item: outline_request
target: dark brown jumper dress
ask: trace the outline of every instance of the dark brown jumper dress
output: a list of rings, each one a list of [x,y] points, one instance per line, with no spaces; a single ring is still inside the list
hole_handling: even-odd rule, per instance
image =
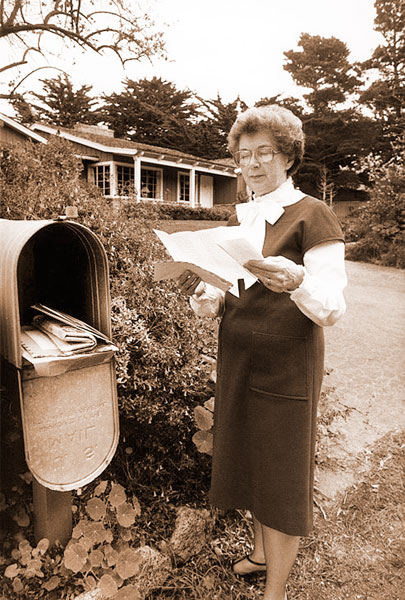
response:
[[[214,445],[210,500],[213,505],[222,509],[249,509],[262,524],[290,535],[307,535],[312,526],[314,455],[317,407],[323,374],[324,349],[323,330],[300,311],[287,293],[274,293],[258,282],[246,290],[240,280],[240,297],[227,293],[225,299],[225,311],[220,324],[217,369],[217,379],[214,426]],[[263,257],[281,255],[302,265],[305,252],[316,245],[328,241],[343,241],[343,235],[336,216],[323,202],[307,196],[295,204],[286,207],[283,216],[272,226],[266,222],[266,233],[263,249]]]

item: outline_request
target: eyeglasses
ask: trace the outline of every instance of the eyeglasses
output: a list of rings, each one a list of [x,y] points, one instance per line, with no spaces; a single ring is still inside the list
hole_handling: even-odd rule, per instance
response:
[[[281,151],[276,151],[269,146],[261,146],[252,151],[247,149],[238,151],[233,154],[234,160],[238,166],[245,167],[249,165],[253,155],[257,160],[261,163],[270,163],[273,159],[275,154],[281,153]]]

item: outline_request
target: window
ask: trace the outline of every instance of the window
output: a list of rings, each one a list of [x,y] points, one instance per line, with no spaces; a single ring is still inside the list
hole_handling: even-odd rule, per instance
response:
[[[94,176],[94,184],[99,187],[104,195],[109,196],[111,192],[110,173],[110,165],[97,165],[92,168]]]
[[[180,202],[190,202],[190,176],[188,173],[178,172],[178,198]]]
[[[141,170],[141,198],[149,199],[162,200],[162,169],[155,169],[147,167],[143,167]]]
[[[117,165],[117,192],[118,196],[128,196],[134,194],[134,168],[130,166]]]

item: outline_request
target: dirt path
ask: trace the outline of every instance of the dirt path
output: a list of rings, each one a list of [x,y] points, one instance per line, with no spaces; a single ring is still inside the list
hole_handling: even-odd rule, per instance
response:
[[[348,309],[344,317],[333,328],[325,328],[326,346],[326,367],[334,369],[333,373],[326,378],[326,384],[335,387],[339,400],[353,409],[346,420],[337,419],[333,426],[343,433],[340,440],[331,444],[331,455],[338,460],[339,468],[335,471],[317,472],[318,488],[327,496],[331,498],[358,479],[367,468],[367,455],[374,441],[389,431],[405,428],[404,393],[405,321],[405,271],[363,263],[347,262],[347,270],[349,281],[345,294]]]

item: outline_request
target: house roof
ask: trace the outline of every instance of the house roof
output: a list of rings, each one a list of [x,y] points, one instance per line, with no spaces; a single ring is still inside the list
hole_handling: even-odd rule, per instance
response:
[[[24,136],[36,141],[43,143],[47,143],[47,139],[25,126],[19,123],[10,117],[0,112],[0,126],[6,125],[10,128],[18,132]]]
[[[35,123],[33,128],[42,132],[55,135],[56,134],[66,139],[86,146],[101,151],[129,156],[150,156],[160,161],[187,164],[209,170],[221,171],[225,174],[235,176],[234,171],[235,167],[232,159],[207,159],[199,157],[173,149],[113,137],[99,127],[100,133],[92,132],[91,128],[83,130],[79,128],[70,129],[41,123]]]

